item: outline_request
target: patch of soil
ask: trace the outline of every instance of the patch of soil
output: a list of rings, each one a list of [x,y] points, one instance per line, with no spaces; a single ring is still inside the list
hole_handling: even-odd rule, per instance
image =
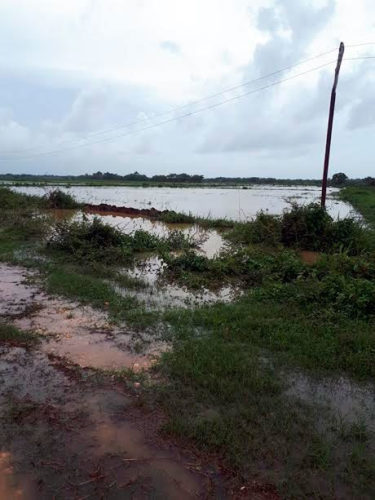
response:
[[[102,203],[97,205],[93,204],[87,204],[84,206],[84,210],[89,213],[93,213],[120,214],[134,216],[143,216],[151,218],[158,218],[162,215],[170,213],[169,210],[160,211],[152,207],[149,209],[139,209],[131,207],[119,206]]]
[[[313,265],[318,261],[321,256],[321,253],[315,251],[311,251],[303,250],[305,251],[301,251],[300,254],[301,259],[305,264],[309,265]]]

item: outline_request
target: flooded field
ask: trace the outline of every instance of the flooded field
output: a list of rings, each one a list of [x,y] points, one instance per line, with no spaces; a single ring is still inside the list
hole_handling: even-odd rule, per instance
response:
[[[226,218],[234,220],[245,220],[253,217],[261,210],[274,214],[279,214],[293,202],[303,204],[320,201],[320,187],[295,186],[291,187],[279,186],[258,186],[245,189],[227,188],[172,188],[166,187],[156,188],[100,186],[96,187],[78,186],[67,187],[61,186],[62,190],[68,192],[79,202],[94,204],[106,203],[118,206],[127,206],[142,209],[153,207],[159,210],[173,210],[177,212],[190,213],[195,216],[215,218]],[[351,205],[337,199],[338,189],[328,188],[327,209],[334,218],[343,218],[349,215],[353,209]],[[11,187],[16,191],[29,194],[42,195],[55,188],[50,186],[43,187],[31,186]]]
[[[140,256],[130,267],[118,271],[124,275],[137,280],[143,285],[131,290],[126,286],[115,285],[115,290],[122,295],[134,297],[149,309],[161,309],[177,307],[189,307],[220,302],[229,302],[235,299],[240,294],[239,290],[231,286],[224,286],[214,291],[206,289],[193,290],[167,282],[163,278],[165,267],[164,261],[156,255],[145,255]],[[110,215],[84,214],[90,221],[97,217],[103,222],[112,226],[127,234],[131,234],[138,230],[143,230],[160,237],[166,237],[174,231],[180,231],[192,240],[196,246],[194,251],[209,258],[214,258],[226,247],[225,240],[218,231],[204,229],[194,224],[169,224],[140,217],[129,217],[116,214]],[[57,220],[82,220],[82,212],[70,210],[54,210],[50,211]]]

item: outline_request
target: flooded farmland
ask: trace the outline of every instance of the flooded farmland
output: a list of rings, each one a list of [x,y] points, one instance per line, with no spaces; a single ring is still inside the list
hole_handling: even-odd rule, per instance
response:
[[[71,194],[78,202],[96,204],[104,203],[119,206],[128,206],[140,209],[153,207],[159,210],[172,210],[177,212],[190,213],[195,216],[214,218],[226,218],[234,220],[245,220],[254,217],[256,213],[262,210],[272,214],[279,214],[293,203],[306,204],[319,201],[321,188],[312,186],[270,186],[266,185],[246,188],[205,188],[135,187],[121,186],[117,187],[107,186],[73,186],[69,187],[63,186],[58,188]],[[345,218],[354,210],[351,205],[342,201],[337,198],[338,188],[328,188],[327,209],[334,218]],[[49,186],[42,187],[34,186],[15,186],[11,188],[22,193],[37,195],[44,195],[55,187]]]

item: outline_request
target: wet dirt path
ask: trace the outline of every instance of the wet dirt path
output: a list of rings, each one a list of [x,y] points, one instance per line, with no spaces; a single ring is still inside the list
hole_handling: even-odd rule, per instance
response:
[[[89,381],[96,373],[88,373],[86,381],[65,359],[84,367],[120,369],[146,364],[150,359],[149,353],[140,355],[131,352],[131,333],[111,326],[104,315],[89,308],[78,308],[76,304],[48,297],[33,284],[27,282],[33,275],[18,267],[0,266],[0,312],[2,316],[22,330],[32,330],[47,337],[36,350],[4,345],[0,347],[1,412],[3,421],[0,472],[0,491],[3,498],[34,498],[49,497],[74,498],[90,496],[94,498],[152,498],[196,498],[204,495],[208,487],[204,475],[190,471],[186,461],[173,446],[161,446],[152,424],[143,429],[145,418],[134,408],[138,397],[127,395],[117,386],[102,387]],[[30,473],[35,479],[30,484]]]
[[[274,493],[255,486],[252,490],[234,487],[217,465],[209,465],[208,460],[179,449],[176,445],[160,437],[159,429],[165,417],[157,410],[145,410],[141,405],[140,388],[128,388],[108,376],[100,376],[93,368],[119,369],[148,367],[162,347],[157,343],[148,345],[140,355],[132,349],[134,332],[110,324],[105,314],[58,298],[52,298],[40,291],[31,272],[18,267],[0,265],[0,319],[14,325],[23,330],[32,330],[42,335],[42,342],[33,348],[0,343],[0,498],[29,500],[49,498],[64,499],[120,499],[275,498]]]

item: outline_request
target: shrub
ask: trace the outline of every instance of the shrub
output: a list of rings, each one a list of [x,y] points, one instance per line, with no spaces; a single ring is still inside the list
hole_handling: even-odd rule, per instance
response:
[[[208,271],[210,266],[209,261],[206,257],[197,254],[191,251],[186,251],[185,253],[170,260],[168,264],[170,268],[175,270],[186,271],[199,272]]]
[[[71,195],[60,190],[57,189],[50,192],[46,197],[46,203],[48,208],[55,209],[71,209],[78,208],[81,206]]]
[[[242,223],[237,223],[233,229],[227,234],[227,238],[234,242],[237,242],[247,244],[263,244],[272,247],[280,244],[281,236],[281,226],[279,217],[267,214],[261,210],[253,221]]]
[[[306,206],[293,205],[290,211],[285,211],[281,219],[281,241],[285,246],[301,248],[307,250],[321,251],[327,248],[327,244],[331,237],[331,229],[332,219],[325,209],[317,204],[311,204]]]
[[[83,259],[88,260],[101,260],[108,262],[118,259],[128,258],[132,253],[129,247],[126,243],[124,235],[118,230],[107,224],[102,223],[99,218],[94,218],[92,222],[85,220],[78,222],[73,222],[63,221],[55,224],[53,234],[48,243],[48,247],[62,251],[72,255],[79,260]]]
[[[6,187],[0,187],[0,208],[4,210],[23,209],[30,209],[41,208],[45,207],[45,200],[39,196],[28,195],[14,191]]]
[[[194,217],[190,214],[179,213],[174,211],[166,211],[166,212],[159,214],[161,215],[157,218],[161,221],[167,223],[194,223]]]

